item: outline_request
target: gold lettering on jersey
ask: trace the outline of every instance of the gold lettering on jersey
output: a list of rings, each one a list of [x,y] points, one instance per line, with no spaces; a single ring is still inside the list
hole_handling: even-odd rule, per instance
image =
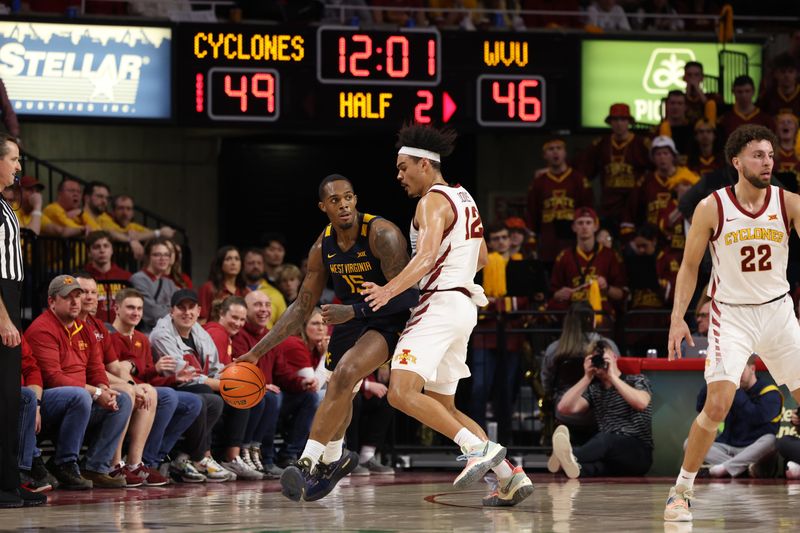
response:
[[[542,219],[543,223],[549,223],[555,220],[565,220],[569,221],[573,220],[575,208],[574,203],[574,199],[566,195],[566,189],[555,189],[552,196],[543,201],[543,210]]]
[[[785,236],[784,232],[776,229],[755,227],[757,228],[746,228],[726,233],[724,237],[724,241],[725,245],[730,245],[741,241],[758,240],[764,240],[779,243],[783,242]]]
[[[373,270],[372,264],[369,262],[359,262],[357,263],[333,263],[329,265],[330,272],[334,274],[346,275],[347,274],[368,272]]]
[[[625,162],[623,158],[614,157],[612,161],[605,168],[605,172],[604,183],[607,188],[618,188],[629,189],[634,187],[636,182],[633,166]]]

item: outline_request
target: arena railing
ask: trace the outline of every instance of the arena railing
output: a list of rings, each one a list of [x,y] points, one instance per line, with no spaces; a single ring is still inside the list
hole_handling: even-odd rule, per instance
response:
[[[32,175],[46,186],[43,200],[45,205],[54,201],[57,195],[58,184],[65,178],[73,179],[84,186],[88,184],[86,180],[47,161],[26,152],[22,156],[23,175]],[[153,229],[165,226],[172,227],[180,237],[179,242],[183,248],[188,248],[189,243],[188,234],[184,228],[145,208],[134,205],[135,217],[142,225]]]

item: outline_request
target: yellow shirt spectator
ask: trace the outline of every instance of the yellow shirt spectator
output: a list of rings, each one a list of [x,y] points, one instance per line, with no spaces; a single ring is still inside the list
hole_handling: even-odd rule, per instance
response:
[[[79,228],[84,227],[88,227],[93,231],[101,229],[100,225],[89,214],[82,211],[77,217],[73,218],[69,217],[63,207],[58,202],[53,202],[45,207],[43,211],[43,217],[47,217],[51,223],[66,227]]]
[[[266,327],[270,330],[274,324],[287,309],[287,305],[281,292],[266,281],[267,280],[262,279],[256,286],[248,285],[251,290],[259,290],[265,293],[271,300],[272,313]]]
[[[124,227],[120,226],[108,213],[103,213],[97,220],[103,230],[110,231],[116,231],[126,233],[130,231],[139,232],[153,231],[142,225],[132,221]]]

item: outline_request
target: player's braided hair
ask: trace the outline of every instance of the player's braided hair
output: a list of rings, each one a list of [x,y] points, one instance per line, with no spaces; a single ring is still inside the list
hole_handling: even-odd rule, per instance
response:
[[[399,130],[396,146],[398,149],[404,146],[422,149],[437,153],[444,157],[449,155],[453,152],[457,135],[455,131],[451,129],[439,129],[431,126],[416,124],[408,124]],[[440,163],[432,161],[431,163],[435,169],[440,171],[441,167]],[[412,156],[408,156],[417,162],[420,158]]]
[[[746,124],[739,127],[731,133],[726,142],[725,147],[725,156],[728,163],[732,165],[732,158],[737,157],[749,142],[765,140],[770,142],[774,148],[780,144],[775,134],[770,129],[760,125],[750,124]]]

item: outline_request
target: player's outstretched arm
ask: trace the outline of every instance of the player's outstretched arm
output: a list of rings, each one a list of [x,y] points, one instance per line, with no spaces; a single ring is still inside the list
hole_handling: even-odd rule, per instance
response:
[[[272,349],[287,337],[300,329],[318,301],[327,282],[327,275],[322,258],[322,234],[309,251],[308,270],[296,299],[287,309],[267,335],[263,338],[248,352],[237,358],[237,362],[247,362],[256,363],[261,357]]]
[[[712,193],[698,204],[693,217],[693,222],[688,233],[683,257],[677,277],[673,308],[671,317],[668,346],[668,359],[673,360],[681,357],[680,343],[685,339],[690,346],[694,346],[690,331],[684,317],[696,287],[699,267],[711,237],[718,226],[718,207],[716,199]]]
[[[416,210],[415,219],[419,228],[416,253],[402,270],[383,287],[370,283],[364,283],[362,292],[367,295],[366,299],[373,311],[377,311],[393,298],[417,284],[434,266],[445,229],[454,219],[454,214],[449,202],[442,194],[427,194],[419,202]]]
[[[786,210],[787,218],[787,222],[790,231],[793,226],[798,235],[800,235],[800,195],[784,190],[783,189],[784,199],[784,203]]]

